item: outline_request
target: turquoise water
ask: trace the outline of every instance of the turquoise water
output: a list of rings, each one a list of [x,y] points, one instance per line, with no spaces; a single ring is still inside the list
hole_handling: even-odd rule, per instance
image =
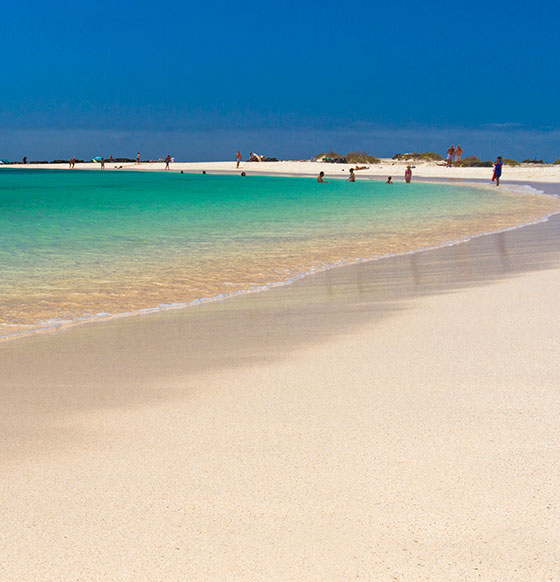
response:
[[[421,183],[387,185],[381,182],[364,180],[351,184],[337,179],[323,185],[310,178],[249,177],[170,173],[33,170],[1,170],[0,175],[0,261],[2,276],[0,283],[0,338],[74,322],[221,297],[289,280],[318,269],[443,244],[477,234],[531,221],[552,212],[552,198],[471,187]]]

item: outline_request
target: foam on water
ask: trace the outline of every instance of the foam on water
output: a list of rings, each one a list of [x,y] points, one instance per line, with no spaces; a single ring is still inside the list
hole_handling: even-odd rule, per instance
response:
[[[435,184],[388,185],[366,180],[351,184],[336,179],[322,185],[312,179],[260,177],[241,179],[237,176],[192,176],[130,173],[1,171],[0,176],[0,262],[4,274],[0,284],[0,338],[6,339],[92,321],[178,309],[290,284],[302,278],[332,268],[461,243],[474,237],[537,222],[560,210],[560,202],[529,186],[496,189]]]
[[[520,185],[512,184],[503,185],[504,190],[507,190],[518,193],[544,195],[544,191],[537,189],[530,185],[526,184],[518,184]],[[552,196],[556,196],[558,195],[552,194],[548,194]]]

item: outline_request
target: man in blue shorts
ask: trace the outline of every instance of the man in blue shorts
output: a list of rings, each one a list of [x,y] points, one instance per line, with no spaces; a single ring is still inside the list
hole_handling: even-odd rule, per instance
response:
[[[500,178],[501,178],[503,162],[502,161],[502,157],[498,156],[496,161],[494,165],[494,171],[492,179],[492,181],[496,181],[496,186],[499,186]]]

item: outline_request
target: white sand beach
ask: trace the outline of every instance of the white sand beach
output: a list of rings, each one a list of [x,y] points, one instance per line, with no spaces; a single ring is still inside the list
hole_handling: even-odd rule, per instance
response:
[[[516,582],[560,580],[560,535],[558,466],[560,397],[560,324],[557,305],[560,288],[560,220],[554,216],[549,222],[473,240],[466,244],[322,273],[288,287],[177,312],[117,320],[1,344],[2,402],[0,579],[13,582],[74,580],[195,581],[367,581]],[[461,171],[433,168],[425,177],[465,175]],[[545,183],[557,168],[543,168],[538,180]]]
[[[4,46],[0,111],[0,582],[560,582],[560,152],[558,3],[549,1],[532,5],[401,2],[317,3],[140,2],[103,4],[11,2],[5,5],[1,36]]]
[[[348,170],[356,164],[338,164],[309,161],[242,162],[238,170],[234,161],[221,161],[217,162],[175,162],[170,164],[170,171],[219,173],[252,174],[317,176],[320,171],[324,171],[327,177],[336,178],[345,178],[348,174]],[[407,165],[412,165],[413,179],[486,180],[490,183],[492,175],[492,168],[474,168],[446,167],[443,162],[433,162],[397,161],[384,157],[379,164],[360,164],[360,166],[366,165],[369,169],[356,172],[357,178],[372,178],[385,179],[390,175],[396,180],[403,180]],[[528,181],[548,183],[560,183],[560,165],[544,164],[524,164],[514,167],[504,166],[503,182],[514,181]],[[162,162],[120,163],[106,163],[104,170],[164,171],[166,165]],[[25,166],[18,164],[0,165],[0,169],[5,168],[46,169],[68,169],[68,164],[29,164]],[[100,170],[100,163],[77,163],[74,170]]]

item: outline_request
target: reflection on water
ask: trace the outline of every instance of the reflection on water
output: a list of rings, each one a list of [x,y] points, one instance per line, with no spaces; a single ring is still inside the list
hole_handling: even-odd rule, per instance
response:
[[[500,257],[500,260],[503,271],[506,272],[510,266],[510,263],[508,257],[508,253],[505,233],[498,233],[495,238],[496,242],[497,252],[497,256]]]
[[[410,267],[412,275],[412,276],[415,286],[419,286],[421,284],[420,273],[420,272],[418,268],[417,258],[417,254],[414,254],[410,256]]]
[[[527,271],[560,267],[560,215],[555,215],[544,223],[473,239],[467,243],[426,252],[421,252],[334,271],[319,275],[312,281],[300,284],[309,286],[314,285],[319,293],[322,287],[324,277],[329,277],[329,301],[354,301],[362,306],[369,302],[373,305],[393,303],[407,297],[438,292],[447,292],[456,288],[481,284]],[[312,300],[308,293],[307,300]]]

